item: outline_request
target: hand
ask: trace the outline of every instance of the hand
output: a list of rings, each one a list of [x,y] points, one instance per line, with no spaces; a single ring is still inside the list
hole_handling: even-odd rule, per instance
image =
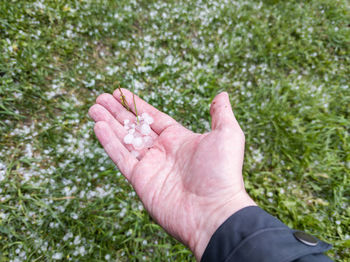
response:
[[[97,98],[97,103],[90,108],[89,113],[96,123],[94,129],[96,135],[104,149],[133,187],[151,216],[170,234],[190,248],[199,261],[211,237],[216,230],[230,215],[247,206],[255,205],[254,201],[249,197],[245,190],[242,175],[242,170],[244,151],[244,135],[233,114],[227,93],[221,93],[215,97],[211,105],[210,113],[212,117],[212,131],[204,134],[194,133],[181,125],[169,116],[159,111],[135,95],[136,106],[139,114],[146,112],[153,117],[154,122],[151,126],[155,144],[149,149],[145,149],[141,152],[140,159],[135,158],[131,153],[130,145],[123,144],[123,138],[127,134],[122,124],[125,118],[135,122],[135,115],[124,108],[121,103],[120,92],[117,88],[113,95],[103,94]],[[132,92],[122,89],[130,108],[134,109]]]

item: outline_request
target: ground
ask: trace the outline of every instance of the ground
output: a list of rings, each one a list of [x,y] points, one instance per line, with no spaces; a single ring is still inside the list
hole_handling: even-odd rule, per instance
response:
[[[10,0],[0,2],[0,252],[0,261],[53,261],[57,260],[88,261],[195,261],[187,248],[174,240],[152,221],[130,186],[108,158],[96,140],[92,130],[93,124],[86,113],[98,94],[113,91],[118,85],[128,88],[193,131],[203,132],[210,129],[209,105],[214,95],[223,90],[228,90],[235,115],[246,135],[244,174],[247,190],[260,206],[292,227],[315,235],[335,246],[326,254],[338,261],[350,261],[350,87],[350,2],[346,0],[281,1],[277,0],[157,1],[142,0],[96,1]]]

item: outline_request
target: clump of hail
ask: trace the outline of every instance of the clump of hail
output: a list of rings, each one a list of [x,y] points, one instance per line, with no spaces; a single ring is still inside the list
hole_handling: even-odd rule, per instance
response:
[[[153,118],[147,113],[143,113],[141,116],[137,116],[136,121],[132,123],[128,119],[124,120],[124,129],[128,132],[123,139],[125,144],[132,145],[134,150],[131,151],[131,154],[137,157],[140,155],[139,151],[143,149],[152,147],[153,143],[153,139],[151,136],[151,129],[150,125],[154,122]]]

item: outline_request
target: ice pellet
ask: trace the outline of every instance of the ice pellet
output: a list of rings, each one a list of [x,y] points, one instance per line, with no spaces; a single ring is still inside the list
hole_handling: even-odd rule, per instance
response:
[[[143,149],[152,147],[154,142],[152,137],[150,135],[152,130],[150,126],[153,122],[153,118],[147,113],[143,113],[142,115],[137,117],[135,121],[131,121],[128,119],[123,120],[124,126],[128,133],[125,135],[123,140],[125,144],[130,144],[133,146],[133,150],[131,152],[137,159],[140,155],[139,151]]]
[[[124,138],[124,143],[127,144],[132,144],[134,139],[134,136],[133,135],[129,133],[130,134],[127,134]]]
[[[134,138],[132,143],[133,143],[134,148],[138,150],[143,148],[144,146],[143,140],[142,137],[138,137]]]
[[[144,122],[150,125],[151,124],[154,122],[153,118],[148,114],[147,113],[143,113],[142,115]]]
[[[144,135],[147,135],[151,133],[151,129],[148,124],[142,124],[140,132]]]
[[[149,117],[145,119],[145,123],[149,124],[150,126],[154,121],[152,117]]]
[[[139,157],[140,153],[138,151],[134,150],[132,150],[131,153],[135,158]]]
[[[153,140],[151,136],[145,136],[144,138],[143,136],[144,143],[147,148],[148,146],[148,148],[153,146]]]

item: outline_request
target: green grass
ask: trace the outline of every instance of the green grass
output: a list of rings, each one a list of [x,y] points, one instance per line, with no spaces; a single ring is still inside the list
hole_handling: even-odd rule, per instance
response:
[[[109,160],[97,142],[92,131],[93,124],[86,114],[98,94],[114,91],[116,81],[123,87],[134,89],[136,93],[192,130],[201,132],[209,128],[209,103],[221,89],[229,92],[235,114],[246,135],[246,149],[244,175],[247,189],[260,206],[293,228],[307,231],[330,243],[335,247],[327,254],[337,261],[350,261],[350,87],[350,4],[348,0],[266,1],[147,1],[93,1],[21,1],[0,1],[0,255],[0,261],[50,261],[60,253],[65,260],[82,261],[103,261],[107,260],[130,261],[193,261],[195,257],[183,246],[174,240],[152,221],[131,188]]]

